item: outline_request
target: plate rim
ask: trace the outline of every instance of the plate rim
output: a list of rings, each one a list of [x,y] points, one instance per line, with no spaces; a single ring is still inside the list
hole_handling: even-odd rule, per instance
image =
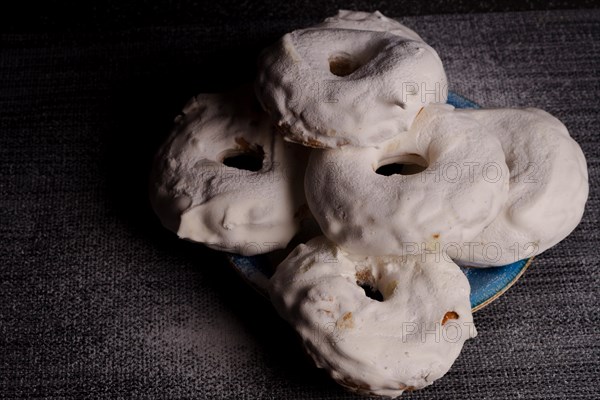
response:
[[[531,265],[535,257],[535,256],[526,259],[520,260],[516,262],[526,260],[524,264],[519,271],[512,280],[507,283],[504,287],[499,290],[493,295],[477,304],[472,307],[472,313],[476,312],[482,309],[490,304],[496,300],[508,291],[511,287],[515,285],[517,281],[521,278],[526,271]],[[501,268],[505,266],[500,266],[498,267],[490,267],[493,268]]]

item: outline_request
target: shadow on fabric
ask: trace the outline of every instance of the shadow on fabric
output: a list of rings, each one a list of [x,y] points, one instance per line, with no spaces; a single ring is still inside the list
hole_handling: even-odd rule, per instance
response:
[[[222,254],[197,244],[181,240],[163,228],[151,208],[148,198],[148,181],[154,155],[171,130],[174,119],[189,98],[198,93],[226,91],[254,79],[256,57],[260,50],[274,38],[260,42],[189,58],[182,56],[140,61],[130,65],[126,77],[115,84],[111,100],[112,128],[105,141],[105,167],[108,185],[107,191],[110,207],[124,223],[132,235],[143,237],[146,242],[166,253],[182,255],[201,270],[202,277],[209,280],[214,291],[215,300],[225,304],[241,320],[249,334],[253,336],[264,354],[264,359],[292,382],[302,386],[317,384],[339,390],[326,376],[323,371],[315,369],[303,352],[296,334],[275,312],[269,303],[247,286],[228,264]]]

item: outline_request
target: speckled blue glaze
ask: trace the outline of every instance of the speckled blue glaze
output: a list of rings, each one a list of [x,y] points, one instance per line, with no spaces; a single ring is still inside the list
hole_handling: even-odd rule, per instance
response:
[[[226,256],[229,262],[248,284],[264,296],[268,298],[267,287],[269,279],[273,273],[273,269],[269,261],[266,257],[261,255],[253,256],[243,256],[235,254],[227,253]]]
[[[504,266],[489,268],[461,268],[467,277],[471,287],[471,292],[470,301],[473,309],[478,309],[485,305],[496,297],[500,295],[509,288],[528,266],[529,259],[524,259],[508,265]]]
[[[520,276],[528,266],[530,259],[525,259],[505,266],[486,268],[461,268],[469,280],[471,288],[471,305],[474,310],[479,309],[498,297],[512,285]],[[272,268],[266,256],[258,256],[246,257],[233,254],[227,254],[228,259],[244,280],[260,293],[268,297],[266,289],[268,280],[272,273]],[[477,104],[453,92],[449,92],[447,102],[457,108],[481,108]]]
[[[449,93],[448,91],[448,98],[447,103],[452,105],[457,108],[467,108],[478,109],[481,107],[480,106],[470,100],[455,93],[450,91]]]

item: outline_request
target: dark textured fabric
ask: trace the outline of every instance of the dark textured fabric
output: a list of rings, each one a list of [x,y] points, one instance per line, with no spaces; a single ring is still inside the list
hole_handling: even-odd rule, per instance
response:
[[[0,398],[124,398],[331,399],[352,398],[307,361],[292,330],[276,316],[270,305],[245,286],[217,253],[174,238],[159,226],[146,201],[146,178],[151,157],[171,126],[172,119],[190,95],[203,91],[225,89],[252,78],[256,52],[285,31],[317,21],[299,15],[292,20],[263,19],[243,22],[75,34],[6,34],[1,37],[0,72],[0,227],[3,250],[0,255]],[[405,397],[417,399],[595,399],[600,397],[599,268],[599,174],[600,10],[581,10],[415,17],[401,19],[437,49],[446,66],[451,88],[484,106],[537,106],[554,114],[565,123],[586,154],[590,176],[590,196],[583,221],[570,237],[538,258],[521,280],[504,297],[474,315],[480,336],[469,342],[450,373],[431,387]]]
[[[189,24],[213,24],[217,21],[227,21],[235,23],[267,18],[272,19],[294,20],[300,16],[307,18],[320,19],[327,15],[332,15],[339,9],[368,10],[378,10],[387,15],[418,15],[459,13],[591,8],[600,6],[598,0],[402,0],[395,1],[379,0],[331,0],[325,1],[303,0],[288,1],[224,0],[114,0],[92,1],[70,0],[47,0],[38,2],[24,1],[0,4],[0,26],[3,31],[37,31],[58,30],[62,31],[85,30],[104,30],[108,29]]]

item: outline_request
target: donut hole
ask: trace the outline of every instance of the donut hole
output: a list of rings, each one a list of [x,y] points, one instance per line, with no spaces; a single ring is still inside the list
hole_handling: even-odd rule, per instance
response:
[[[344,52],[340,52],[331,55],[328,60],[329,64],[329,68],[331,73],[337,76],[344,77],[350,75],[360,67],[363,63],[359,63],[357,59],[353,57],[348,53]]]
[[[320,72],[327,72],[334,76],[347,77],[362,67],[375,61],[381,53],[391,50],[390,47],[398,43],[397,36],[387,32],[378,32],[340,28],[328,29],[324,32],[319,29],[308,29],[296,31],[286,35],[286,46],[291,46],[297,53],[298,62],[306,63],[310,68]],[[381,57],[379,61],[386,61]]]
[[[255,172],[261,170],[263,166],[264,152],[256,150],[247,150],[245,151],[231,151],[226,153],[223,157],[221,162],[225,165],[236,169],[250,171]]]
[[[370,298],[379,302],[383,302],[384,300],[382,293],[376,288],[375,288],[368,283],[364,282],[357,281],[356,283],[364,290],[366,296]]]
[[[383,176],[400,175],[412,175],[420,173],[427,169],[428,165],[427,161],[421,156],[413,154],[403,156],[385,160],[379,163],[378,167],[375,170],[376,173]]]

